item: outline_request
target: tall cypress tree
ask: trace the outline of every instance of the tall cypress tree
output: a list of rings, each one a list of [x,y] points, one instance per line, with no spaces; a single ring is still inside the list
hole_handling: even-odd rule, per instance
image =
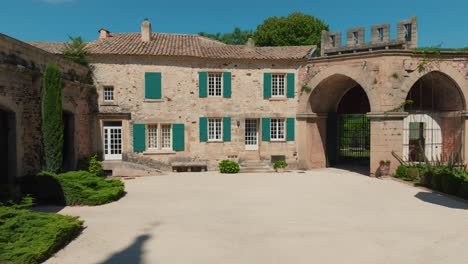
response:
[[[59,67],[54,64],[47,64],[43,80],[42,105],[42,132],[46,165],[47,171],[56,173],[61,172],[62,164],[64,137],[64,131],[62,116],[62,96],[61,73]]]

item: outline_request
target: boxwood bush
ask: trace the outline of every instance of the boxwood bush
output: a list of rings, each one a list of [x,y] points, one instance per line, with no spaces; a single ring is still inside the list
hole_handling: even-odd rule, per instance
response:
[[[220,162],[218,166],[221,173],[237,173],[240,171],[240,167],[238,163],[230,160],[224,160]]]
[[[22,187],[23,193],[30,194],[40,202],[49,204],[72,205],[99,205],[108,203],[120,199],[124,194],[124,183],[120,180],[107,180],[89,172],[85,171],[72,171],[61,174],[55,174],[44,172],[36,176],[25,178],[22,183]]]
[[[48,258],[74,238],[81,232],[83,222],[76,217],[67,216],[51,213],[34,212],[9,206],[0,206],[0,263],[11,264],[33,264],[40,263]]]
[[[288,165],[286,161],[282,160],[277,160],[279,161],[275,161],[274,164],[274,169],[283,169],[287,167]]]

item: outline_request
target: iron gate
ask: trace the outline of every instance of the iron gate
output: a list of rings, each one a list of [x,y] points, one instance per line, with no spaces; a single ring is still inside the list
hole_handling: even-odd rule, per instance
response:
[[[349,162],[357,164],[368,164],[370,156],[370,122],[366,114],[340,114],[338,117],[338,162]]]

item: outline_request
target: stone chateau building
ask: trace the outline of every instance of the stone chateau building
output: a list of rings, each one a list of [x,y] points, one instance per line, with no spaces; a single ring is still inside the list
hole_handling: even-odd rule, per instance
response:
[[[72,106],[63,108],[71,114],[74,147],[70,151],[74,160],[89,153],[97,153],[105,160],[124,160],[166,170],[175,164],[205,164],[213,170],[219,161],[225,159],[236,159],[246,166],[252,161],[261,161],[269,165],[271,161],[285,159],[291,168],[306,169],[333,166],[364,165],[371,174],[376,172],[381,160],[390,160],[393,170],[398,164],[392,152],[406,160],[419,161],[425,156],[430,159],[465,158],[466,154],[466,97],[468,93],[468,54],[464,52],[443,52],[431,55],[411,49],[417,47],[417,18],[413,18],[397,23],[397,39],[390,39],[390,24],[372,25],[370,42],[365,42],[365,28],[350,28],[345,35],[347,45],[342,45],[341,32],[322,32],[321,55],[314,46],[279,47],[258,47],[251,41],[243,45],[228,45],[196,35],[170,34],[153,32],[149,21],[143,21],[140,33],[113,33],[105,29],[99,30],[99,38],[87,44],[94,72],[95,95],[88,91],[88,84],[72,82],[76,87]],[[20,95],[14,100],[9,99],[18,90],[10,83],[20,83],[10,72],[24,76],[16,69],[7,71],[2,66],[0,75],[0,109],[4,109],[2,123],[14,125],[9,116],[16,114],[16,128],[23,130],[24,123],[18,124],[18,105],[24,105]],[[50,58],[59,61],[64,43],[34,42],[30,46],[2,35],[0,43],[9,42],[14,53],[16,45],[44,53],[36,48],[47,51]],[[23,133],[16,133],[15,175],[23,175],[28,162],[27,151],[18,149],[22,141],[32,140]],[[35,58],[34,54],[19,53],[17,57]],[[14,135],[0,135],[6,143]],[[33,85],[40,91],[40,82],[32,80]],[[8,51],[2,57],[8,58]]]

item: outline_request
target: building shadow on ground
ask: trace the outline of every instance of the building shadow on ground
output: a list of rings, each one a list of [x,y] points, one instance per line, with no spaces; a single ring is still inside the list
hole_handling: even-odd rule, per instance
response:
[[[331,168],[334,168],[344,170],[351,172],[358,173],[356,174],[361,174],[364,176],[369,176],[370,172],[370,168],[368,165],[364,165],[346,164],[340,164],[333,167]]]
[[[455,209],[463,209],[468,210],[468,202],[452,198],[439,193],[433,192],[420,192],[415,195],[415,197],[425,202],[430,203]]]
[[[129,263],[134,264],[143,264],[143,256],[144,254],[143,247],[145,243],[150,237],[150,235],[145,234],[139,236],[126,248],[120,251],[113,254],[106,260],[99,264],[125,264]]]

